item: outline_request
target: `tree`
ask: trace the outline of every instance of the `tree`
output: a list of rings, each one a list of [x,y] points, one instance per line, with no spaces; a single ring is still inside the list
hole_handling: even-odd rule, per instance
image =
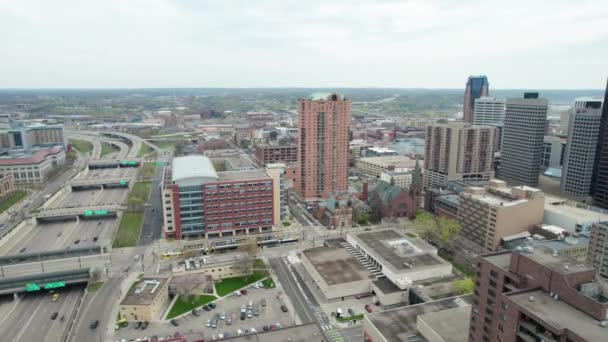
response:
[[[353,215],[354,222],[355,220],[358,224],[362,224],[366,223],[370,218],[370,215],[365,211],[361,210],[355,210]]]
[[[259,248],[255,239],[251,239],[243,241],[239,246],[238,250],[241,254],[239,260],[239,266],[244,274],[246,279],[252,272],[255,257],[256,257],[259,251]]]
[[[440,248],[445,248],[451,244],[457,236],[458,237],[462,229],[460,225],[456,220],[443,217],[436,217],[430,213],[420,210],[419,209],[414,220],[414,225],[417,233],[423,237],[431,241]]]
[[[245,139],[242,139],[240,143],[240,147],[243,149],[248,149],[250,145],[250,141]]]
[[[461,294],[467,294],[472,292],[474,287],[474,283],[472,279],[473,278],[468,277],[463,279],[458,280],[453,283],[453,287],[456,293]]]

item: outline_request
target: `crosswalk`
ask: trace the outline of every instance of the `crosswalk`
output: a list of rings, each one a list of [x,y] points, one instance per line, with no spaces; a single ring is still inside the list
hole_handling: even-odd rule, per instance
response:
[[[316,316],[320,319],[321,323],[321,329],[327,336],[331,342],[344,342],[344,339],[334,327],[330,324],[323,324],[326,319],[325,313],[320,306],[314,306],[313,309]]]
[[[344,342],[344,339],[332,326],[331,330],[326,330],[324,331],[329,338],[330,341],[335,342]]]

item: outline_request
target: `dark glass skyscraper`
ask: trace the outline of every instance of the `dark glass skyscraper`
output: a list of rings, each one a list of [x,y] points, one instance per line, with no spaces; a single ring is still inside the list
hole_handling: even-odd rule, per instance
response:
[[[604,208],[608,208],[608,80],[607,82],[600,123],[600,128],[596,150],[596,154],[594,171],[591,189],[594,202],[595,205]]]
[[[483,96],[488,96],[489,90],[489,85],[487,77],[483,75],[479,76],[470,76],[467,82],[464,96],[463,107],[463,121],[469,123],[473,123],[474,119],[474,100]]]

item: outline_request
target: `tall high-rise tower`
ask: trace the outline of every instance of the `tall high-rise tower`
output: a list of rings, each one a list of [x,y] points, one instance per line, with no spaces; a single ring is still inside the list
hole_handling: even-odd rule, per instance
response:
[[[548,101],[543,98],[538,98],[538,93],[525,93],[523,98],[511,98],[507,99],[504,125],[502,137],[502,146],[501,161],[499,169],[499,178],[508,182],[519,185],[537,186],[539,177],[543,148],[543,144],[548,106]]]
[[[568,135],[565,153],[561,182],[561,191],[572,194],[579,197],[580,199],[584,199],[589,196],[592,180],[599,129],[601,117],[601,100],[589,100],[583,102],[577,101],[574,107],[570,109],[568,128]]]
[[[348,135],[350,116],[351,101],[337,94],[325,93],[314,93],[308,99],[298,99],[298,125],[299,129],[297,153],[298,157],[298,166],[296,184],[296,188],[303,198],[325,198],[329,193],[346,191],[348,186],[347,180],[348,154]]]
[[[597,142],[595,164],[592,185],[592,195],[595,205],[604,208],[608,208],[608,81],[607,83],[604,100],[602,108],[599,133]]]
[[[466,85],[463,103],[463,121],[467,123],[474,123],[474,116],[475,100],[483,96],[488,96],[489,90],[489,85],[488,80],[486,76],[480,75],[482,76],[471,76],[469,77]]]

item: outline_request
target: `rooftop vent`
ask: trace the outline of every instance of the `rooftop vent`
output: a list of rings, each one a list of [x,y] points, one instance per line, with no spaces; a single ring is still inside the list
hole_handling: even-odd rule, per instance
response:
[[[529,296],[528,300],[531,302],[534,302],[534,296]]]

